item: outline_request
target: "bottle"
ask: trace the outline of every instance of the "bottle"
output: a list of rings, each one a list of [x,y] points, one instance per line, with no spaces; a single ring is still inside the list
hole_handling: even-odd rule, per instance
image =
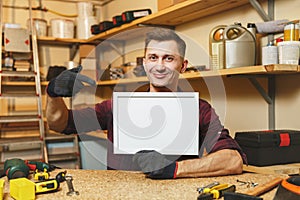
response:
[[[224,42],[224,36],[223,34],[226,27],[226,25],[219,25],[215,27],[210,31],[209,40],[209,52],[211,60],[211,66],[212,70],[224,69],[225,65],[225,61]]]
[[[262,47],[262,65],[277,64],[278,64],[278,50],[277,46],[276,46],[271,42],[266,46]]]
[[[252,33],[253,36],[256,40],[256,27],[255,23],[248,23],[247,26],[248,31]]]
[[[12,71],[14,66],[14,60],[12,54],[12,52],[7,52],[5,53],[4,64],[4,68],[9,71]]]
[[[284,41],[299,41],[299,24],[291,23],[286,25],[285,24],[284,31]]]
[[[256,63],[256,45],[255,41],[256,41],[251,32],[246,28],[242,26],[238,25],[229,25],[231,26],[227,26],[224,30],[225,52],[225,67],[228,68],[238,67],[249,66],[254,66]]]

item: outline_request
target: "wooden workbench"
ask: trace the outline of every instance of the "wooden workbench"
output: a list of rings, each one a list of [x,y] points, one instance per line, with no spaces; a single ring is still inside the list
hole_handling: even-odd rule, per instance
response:
[[[40,200],[41,199],[61,200],[76,199],[84,200],[101,199],[107,200],[116,199],[128,199],[132,200],[139,199],[187,199],[196,200],[198,196],[197,188],[208,184],[214,181],[218,181],[222,183],[236,184],[238,192],[244,192],[248,190],[247,186],[237,183],[237,179],[244,181],[248,181],[255,182],[259,184],[263,184],[266,183],[274,178],[279,177],[285,178],[286,175],[269,175],[249,173],[233,176],[229,176],[205,178],[188,178],[169,180],[153,180],[146,178],[141,172],[136,172],[105,170],[67,170],[67,174],[72,175],[74,188],[81,193],[77,196],[67,196],[66,194],[68,190],[66,182],[61,183],[61,188],[59,191],[52,193],[36,195],[36,199]],[[9,184],[6,179],[4,190],[4,199],[8,200],[12,199],[9,194]],[[276,188],[262,196],[266,200],[271,200],[275,194]],[[50,175],[54,177],[60,170],[52,171]]]

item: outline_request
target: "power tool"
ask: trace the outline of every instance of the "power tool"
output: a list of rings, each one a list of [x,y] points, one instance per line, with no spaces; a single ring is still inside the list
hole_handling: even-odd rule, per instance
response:
[[[35,195],[38,194],[52,192],[57,191],[60,187],[60,183],[61,183],[67,180],[65,178],[67,171],[63,171],[63,172],[58,173],[55,178],[37,182],[30,181],[30,180],[24,177],[10,180],[10,195],[15,199],[35,199]]]
[[[217,184],[210,184],[208,188],[207,186],[201,189],[201,191],[198,190],[200,195],[198,196],[197,200],[210,200],[217,199],[221,198],[224,194],[224,192],[235,192],[236,188],[236,186],[235,185],[223,184],[215,183]]]
[[[67,172],[65,171],[57,174],[55,178],[42,181],[38,182],[35,182],[35,191],[38,195],[38,193],[43,193],[51,191],[55,191],[60,187],[60,183],[64,182],[66,180],[65,177]]]
[[[9,178],[7,179],[12,179],[24,177],[28,177],[30,171],[41,170],[39,171],[44,171],[46,170],[50,172],[59,167],[54,166],[47,163],[42,162],[34,161],[23,160],[18,158],[12,158],[14,159],[9,159],[4,162],[4,169],[2,173],[1,172],[1,177],[6,175]]]

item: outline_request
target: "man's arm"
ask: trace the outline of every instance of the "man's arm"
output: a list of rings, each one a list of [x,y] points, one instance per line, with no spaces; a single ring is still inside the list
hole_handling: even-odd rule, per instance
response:
[[[59,132],[61,132],[66,128],[68,120],[68,110],[63,98],[59,97],[54,97],[47,96],[46,113],[47,122],[50,129]]]
[[[177,170],[176,175],[177,178],[184,177],[200,177],[217,176],[234,174],[238,174],[242,173],[243,161],[240,153],[236,150],[227,149],[223,149],[209,154],[200,158],[179,161]]]
[[[88,77],[83,75],[79,74],[82,69],[82,65],[77,67],[69,70],[64,71],[55,78],[50,81],[47,87],[47,95],[46,115],[49,128],[58,132],[62,132],[66,127],[68,123],[68,110],[62,97],[72,97],[80,91],[84,87],[84,83],[94,86],[96,86],[96,82]]]
[[[156,151],[152,150],[143,150],[136,153],[133,157],[133,162],[137,163],[141,170],[145,173],[147,177],[154,179],[168,179],[188,177],[197,177],[220,176],[225,175],[238,174],[242,173],[243,160],[241,154],[237,150],[227,149],[222,149],[206,155],[200,158],[192,159],[181,161],[173,161],[169,160],[163,155]]]

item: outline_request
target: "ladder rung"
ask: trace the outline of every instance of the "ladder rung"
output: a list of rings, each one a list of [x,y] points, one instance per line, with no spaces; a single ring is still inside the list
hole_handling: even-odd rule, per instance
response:
[[[24,94],[20,93],[2,93],[1,95],[0,93],[0,98],[38,98],[39,96],[35,94],[32,93],[32,94],[27,93],[29,94],[22,93]]]
[[[14,116],[0,116],[0,123],[7,123],[12,122],[10,123],[17,122],[29,122],[38,121],[42,119],[37,115],[16,115]]]
[[[27,150],[36,149],[40,149],[43,144],[43,143],[40,138],[36,137],[33,138],[31,137],[27,138],[20,138],[12,139],[14,138],[5,139],[1,138],[0,147],[0,152],[12,151]]]
[[[67,135],[61,134],[61,136],[57,134],[46,134],[45,140],[48,141],[74,141],[76,139],[74,135]]]
[[[36,76],[36,73],[35,72],[31,72],[15,71],[3,71],[0,73],[2,76],[6,76],[10,77],[8,76],[23,77],[32,77]]]
[[[77,160],[78,159],[78,155],[75,151],[74,153],[67,154],[55,155],[49,155],[49,160],[50,162],[61,161],[73,160]]]

